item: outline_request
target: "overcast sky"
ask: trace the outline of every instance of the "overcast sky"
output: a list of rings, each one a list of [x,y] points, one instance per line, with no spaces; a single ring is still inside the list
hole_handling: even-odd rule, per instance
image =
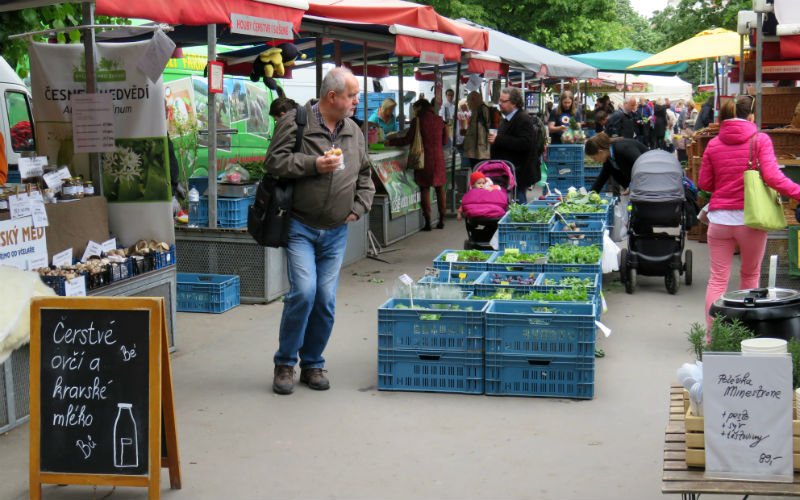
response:
[[[667,4],[667,0],[630,0],[630,3],[634,10],[646,17],[650,17],[653,11],[659,10],[663,10]]]

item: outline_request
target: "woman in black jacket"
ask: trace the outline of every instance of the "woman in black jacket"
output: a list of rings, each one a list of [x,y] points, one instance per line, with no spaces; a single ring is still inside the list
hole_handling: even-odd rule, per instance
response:
[[[636,139],[618,138],[611,139],[606,133],[602,132],[590,138],[585,145],[585,154],[597,162],[603,164],[602,170],[590,190],[600,193],[610,176],[627,191],[631,181],[631,173],[633,165],[640,155],[648,150],[646,146]]]
[[[666,111],[668,108],[663,99],[660,98],[656,100],[654,107],[654,147],[657,149],[667,150],[667,145],[665,137],[667,128],[667,123],[668,121]]]
[[[708,127],[708,125],[714,122],[714,96],[710,96],[707,100],[702,106],[700,111],[696,119],[694,127],[694,132],[704,128]]]

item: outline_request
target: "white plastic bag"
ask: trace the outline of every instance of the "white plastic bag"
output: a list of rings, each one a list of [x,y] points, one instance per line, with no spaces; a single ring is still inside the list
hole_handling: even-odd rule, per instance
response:
[[[627,228],[629,217],[628,207],[630,199],[630,195],[621,195],[617,203],[614,208],[614,226],[611,235],[611,239],[616,242],[621,241],[627,237]]]
[[[619,270],[618,256],[621,250],[611,238],[608,230],[604,230],[603,239],[603,251],[601,261],[602,271],[604,274]]]
[[[489,244],[494,250],[498,250],[499,246],[499,228],[493,235],[491,239],[490,240]]]

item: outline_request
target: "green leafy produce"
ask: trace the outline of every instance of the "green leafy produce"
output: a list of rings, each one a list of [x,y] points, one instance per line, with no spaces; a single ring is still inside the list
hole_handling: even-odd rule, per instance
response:
[[[495,262],[500,263],[534,263],[538,259],[545,257],[545,255],[540,253],[528,254],[522,254],[506,253],[501,256],[497,258]]]
[[[568,276],[561,279],[558,284],[562,286],[579,287],[589,287],[594,286],[594,280],[591,278],[579,278],[571,276]],[[545,280],[548,281],[553,281],[551,280]]]
[[[693,323],[690,328],[687,337],[698,360],[702,360],[702,355],[705,350],[723,352],[741,352],[741,341],[750,338],[754,338],[754,333],[740,321],[735,318],[729,321],[725,320],[722,316],[718,315],[713,319],[710,335],[710,341],[708,340],[709,333],[704,325],[699,323]]]
[[[577,264],[598,264],[602,255],[602,250],[599,246],[595,244],[587,246],[577,246],[566,243],[550,246],[548,250],[548,263]]]
[[[550,221],[553,215],[554,211],[553,209],[544,207],[532,208],[522,204],[513,203],[509,209],[511,223],[546,223]]]
[[[453,252],[447,252],[442,255],[439,259],[439,261],[446,261],[446,257],[447,253],[458,253],[458,262],[483,262],[487,260],[492,255],[478,250],[460,250]]]
[[[533,291],[520,296],[520,300],[550,301],[573,302],[584,302],[588,301],[588,295],[586,289],[580,288],[569,288],[555,291],[541,292]]]

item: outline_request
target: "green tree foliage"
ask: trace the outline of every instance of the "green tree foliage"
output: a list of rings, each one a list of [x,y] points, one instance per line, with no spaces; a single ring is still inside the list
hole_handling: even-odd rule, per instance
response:
[[[27,51],[27,42],[23,39],[8,40],[8,35],[51,29],[57,29],[81,25],[83,20],[81,3],[61,3],[34,9],[27,9],[2,13],[0,17],[0,52],[6,60],[17,72],[22,78],[26,77],[28,72]],[[79,30],[57,33],[57,39],[59,43],[76,43],[81,41],[81,36]],[[130,24],[130,20],[103,16],[95,16],[95,24]],[[33,37],[35,41],[46,41],[44,36]]]

